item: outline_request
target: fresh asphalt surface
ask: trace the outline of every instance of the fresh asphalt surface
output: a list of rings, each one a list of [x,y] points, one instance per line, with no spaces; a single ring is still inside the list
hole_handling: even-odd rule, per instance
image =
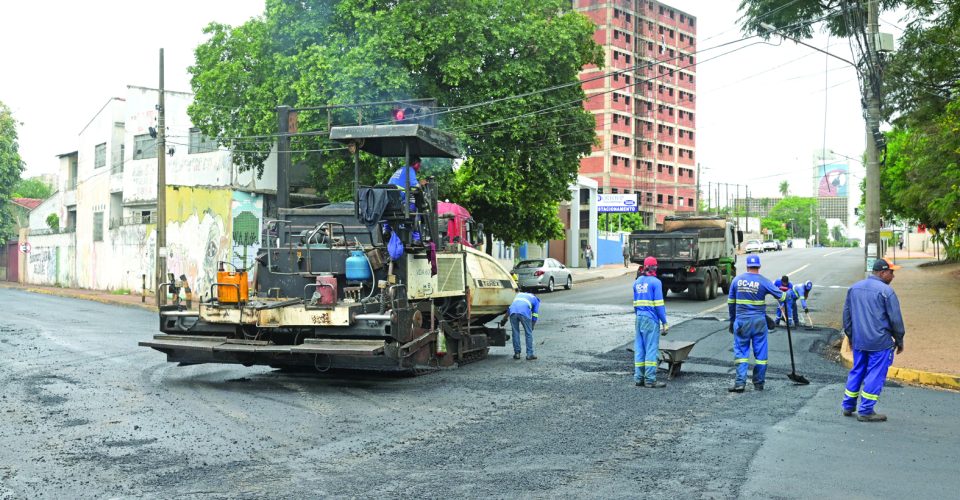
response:
[[[825,328],[794,332],[798,371],[811,380],[811,386],[791,386],[785,331],[772,332],[767,391],[729,394],[733,364],[724,297],[703,303],[672,294],[666,299],[672,340],[698,340],[682,375],[660,391],[633,387],[631,354],[625,350],[634,335],[629,276],[573,286],[573,290],[545,294],[535,341],[539,361],[514,361],[511,347],[494,348],[488,360],[415,378],[391,378],[285,374],[265,368],[218,365],[179,367],[166,363],[162,354],[135,345],[156,331],[157,317],[148,311],[0,289],[6,319],[0,329],[0,498],[199,497],[203,498],[404,497],[551,497],[633,498],[645,495],[690,498],[852,498],[952,498],[959,489],[960,398],[956,393],[888,384],[877,408],[891,417],[888,423],[868,424],[838,415],[846,370],[819,354],[836,332]],[[792,271],[794,280],[812,279],[817,286],[810,308],[817,323],[834,322],[846,287],[861,276],[861,250],[793,249],[763,255],[763,273],[771,279]]]

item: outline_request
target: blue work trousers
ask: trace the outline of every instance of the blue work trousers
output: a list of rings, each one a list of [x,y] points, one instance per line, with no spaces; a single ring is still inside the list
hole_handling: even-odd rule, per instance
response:
[[[651,383],[655,382],[658,363],[660,328],[658,321],[646,315],[637,315],[635,323],[635,343],[634,347],[635,359],[635,365],[634,376],[635,382],[642,382]]]
[[[526,356],[530,357],[534,355],[533,338],[532,332],[533,330],[532,319],[521,314],[514,313],[509,316],[512,329],[512,340],[515,354],[521,353],[520,332],[521,324],[525,332]]]
[[[856,409],[858,396],[860,400],[859,414],[866,415],[874,413],[874,407],[878,400],[885,381],[889,366],[893,363],[894,352],[892,348],[887,350],[873,351],[853,350],[853,365],[848,375],[842,407],[845,410],[852,411]]]
[[[753,369],[753,384],[764,384],[768,357],[768,348],[767,341],[768,331],[765,316],[749,318],[736,318],[734,324],[734,361],[737,373],[735,382],[735,386],[745,386],[749,360],[751,343],[756,364]]]
[[[787,310],[787,318],[784,318],[782,314],[781,310],[778,306],[776,315],[778,320],[783,319],[786,321],[791,315],[793,319],[793,323],[790,323],[790,326],[797,327],[799,324],[799,316],[797,300],[788,300],[784,302],[784,306]]]

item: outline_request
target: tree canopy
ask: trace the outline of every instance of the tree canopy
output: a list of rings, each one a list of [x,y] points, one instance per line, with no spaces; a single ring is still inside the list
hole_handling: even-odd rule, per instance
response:
[[[0,244],[16,237],[14,230],[14,221],[10,209],[10,201],[13,188],[20,178],[24,168],[24,164],[19,154],[19,150],[17,130],[17,124],[10,110],[4,103],[0,101]]]
[[[26,198],[45,199],[50,197],[53,193],[53,188],[45,181],[39,177],[32,177],[34,178],[21,179],[17,182],[12,191],[11,198]]]
[[[583,109],[578,73],[585,65],[602,63],[602,52],[593,40],[594,26],[589,19],[571,10],[569,2],[560,0],[326,0],[311,1],[267,0],[264,14],[236,27],[213,23],[205,29],[210,38],[196,49],[196,64],[190,69],[195,100],[188,113],[202,131],[235,151],[236,162],[247,168],[261,168],[277,131],[276,105],[301,107],[435,97],[440,111],[438,127],[456,134],[466,149],[466,158],[455,174],[445,169],[441,196],[466,206],[491,234],[509,244],[522,241],[540,241],[561,236],[562,226],[556,215],[560,200],[569,199],[568,187],[576,178],[580,157],[589,153],[595,141],[593,116]],[[309,164],[318,193],[333,202],[351,197],[352,166],[345,151],[318,135],[293,138],[294,161]],[[383,182],[395,166],[369,156],[362,156],[363,182]],[[299,113],[299,130],[324,130],[330,125],[326,111]],[[383,115],[359,117],[366,123],[384,122]],[[458,107],[497,99],[504,99],[464,110]],[[555,88],[550,92],[529,93],[544,88]]]
[[[790,196],[786,196],[777,203],[770,211],[767,216],[761,219],[761,227],[770,231],[774,239],[783,240],[790,237],[807,239],[810,235],[811,219],[817,216],[817,198]]]

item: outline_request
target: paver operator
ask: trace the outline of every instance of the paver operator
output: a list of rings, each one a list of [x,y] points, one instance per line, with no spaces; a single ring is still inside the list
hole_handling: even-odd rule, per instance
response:
[[[540,299],[533,294],[524,292],[517,294],[508,311],[510,321],[512,330],[512,339],[514,350],[514,359],[520,359],[521,348],[520,339],[520,327],[522,326],[525,333],[526,355],[526,360],[536,360],[537,358],[534,353],[533,338],[533,330],[539,317],[539,313]]]
[[[734,334],[734,357],[737,373],[734,385],[729,392],[744,393],[751,343],[756,364],[753,369],[753,382],[756,390],[763,390],[764,386],[768,355],[767,337],[768,331],[765,309],[765,295],[771,295],[781,303],[785,300],[786,294],[777,288],[770,280],[759,274],[760,266],[760,256],[752,254],[746,257],[747,272],[736,277],[731,284],[728,299],[728,308],[730,319],[730,332]]]
[[[855,284],[848,290],[843,311],[843,330],[851,345],[853,356],[853,365],[848,375],[842,406],[842,415],[853,416],[859,398],[860,403],[857,420],[867,422],[886,422],[887,417],[874,411],[884,384],[888,369],[894,359],[894,350],[898,354],[903,352],[905,330],[897,295],[889,285],[894,277],[894,271],[901,268],[885,259],[877,259],[872,267],[873,275]]]
[[[656,278],[657,266],[657,260],[651,256],[644,258],[642,275],[637,278],[633,285],[633,290],[635,314],[635,342],[634,351],[635,355],[634,374],[635,385],[639,387],[660,388],[665,387],[665,383],[656,381],[656,372],[658,363],[659,345],[659,336],[668,334],[668,327],[664,304],[662,283]]]

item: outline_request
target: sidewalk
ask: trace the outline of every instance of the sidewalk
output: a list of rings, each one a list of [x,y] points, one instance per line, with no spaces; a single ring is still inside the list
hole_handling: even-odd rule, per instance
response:
[[[21,284],[10,282],[0,281],[0,287],[14,289],[43,294],[87,300],[108,304],[142,308],[153,311],[158,309],[152,294],[147,296],[143,303],[140,294],[118,294],[108,291],[67,288],[51,286]]]
[[[916,383],[960,390],[960,314],[960,263],[956,263],[919,267],[920,264],[934,261],[928,258],[902,258],[898,250],[897,264],[904,267],[896,272],[895,278],[891,285],[896,292],[900,302],[906,330],[904,352],[896,357],[887,377],[909,383]],[[845,364],[849,366],[853,358],[845,338],[840,352]]]
[[[569,268],[573,277],[574,284],[583,283],[599,280],[616,278],[628,274],[635,275],[638,265],[632,263],[627,269],[621,264],[609,264],[598,267],[593,267],[588,270],[585,268]]]

